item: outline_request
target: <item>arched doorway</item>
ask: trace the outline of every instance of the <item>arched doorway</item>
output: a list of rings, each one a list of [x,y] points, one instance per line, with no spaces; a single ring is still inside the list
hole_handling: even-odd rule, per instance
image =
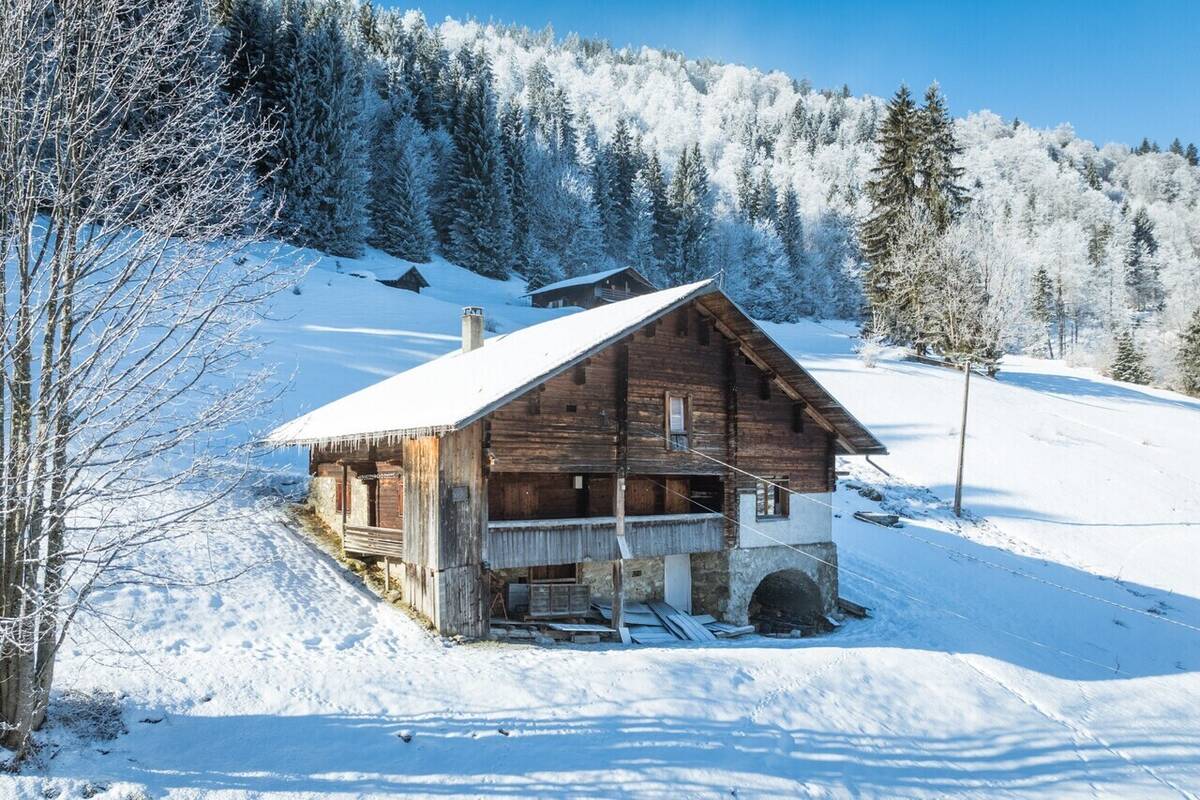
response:
[[[798,629],[806,634],[816,633],[827,628],[822,613],[821,593],[816,583],[801,571],[793,569],[785,569],[768,574],[762,579],[752,594],[747,611],[749,621],[764,633],[789,633]]]

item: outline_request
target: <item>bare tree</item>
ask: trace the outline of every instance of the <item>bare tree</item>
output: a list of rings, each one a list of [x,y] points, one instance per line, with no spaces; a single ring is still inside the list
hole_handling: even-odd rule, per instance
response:
[[[140,547],[178,534],[237,478],[218,448],[220,432],[252,412],[266,377],[248,368],[257,305],[290,279],[262,260],[238,256],[265,226],[248,168],[265,143],[221,92],[222,74],[214,57],[213,30],[202,0],[0,0],[0,275],[4,294],[0,307],[0,416],[0,742],[21,757],[45,716],[58,648],[93,588],[129,564]]]

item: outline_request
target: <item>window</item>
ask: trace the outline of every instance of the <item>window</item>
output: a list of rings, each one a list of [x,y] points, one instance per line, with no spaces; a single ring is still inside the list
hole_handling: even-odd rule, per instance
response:
[[[351,509],[351,503],[352,493],[348,489],[346,482],[341,479],[337,479],[335,483],[335,511],[338,513],[349,513]]]
[[[688,400],[685,396],[668,394],[666,398],[666,413],[668,444],[668,449],[675,450],[687,450],[689,446],[689,417]]]
[[[756,515],[757,519],[772,518],[787,518],[789,514],[789,502],[788,481],[787,477],[766,477],[756,482]]]

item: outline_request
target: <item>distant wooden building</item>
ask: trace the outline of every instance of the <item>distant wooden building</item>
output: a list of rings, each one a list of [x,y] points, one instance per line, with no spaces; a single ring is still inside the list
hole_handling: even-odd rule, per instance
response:
[[[527,294],[535,307],[578,307],[587,309],[657,291],[657,287],[633,268],[625,267],[571,278],[541,287]]]
[[[420,293],[421,289],[426,288],[430,285],[418,269],[414,266],[395,278],[383,279],[378,279],[379,282],[389,287],[411,291],[416,293]]]
[[[882,444],[710,280],[661,291],[548,321],[483,342],[482,309],[464,309],[462,348],[324,406],[276,429],[270,443],[310,446],[311,504],[320,518],[341,535],[346,552],[381,560],[399,582],[404,599],[444,634],[484,635],[497,600],[545,609],[586,609],[589,598],[622,602],[663,599],[679,608],[744,625],[756,604],[789,605],[799,614],[820,615],[833,610],[837,597],[837,552],[831,536],[835,454],[884,454]]]

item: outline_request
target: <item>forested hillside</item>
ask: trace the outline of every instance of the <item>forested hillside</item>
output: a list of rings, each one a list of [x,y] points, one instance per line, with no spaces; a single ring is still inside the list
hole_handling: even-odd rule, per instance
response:
[[[436,252],[486,276],[522,275],[532,286],[618,264],[632,264],[664,286],[720,273],[728,289],[758,317],[780,320],[809,316],[860,319],[873,336],[951,355],[991,360],[1014,349],[1089,360],[1115,373],[1187,388],[1200,372],[1192,342],[1200,332],[1200,171],[1195,144],[1093,145],[1066,126],[1041,131],[985,111],[954,119],[937,87],[901,89],[889,100],[854,96],[849,88],[819,89],[793,77],[646,48],[633,50],[545,31],[452,21],[430,26],[420,14],[324,0],[222,0],[216,9],[230,98],[279,131],[278,143],[259,166],[279,210],[279,231],[297,243],[351,256],[368,243],[418,263]]]

